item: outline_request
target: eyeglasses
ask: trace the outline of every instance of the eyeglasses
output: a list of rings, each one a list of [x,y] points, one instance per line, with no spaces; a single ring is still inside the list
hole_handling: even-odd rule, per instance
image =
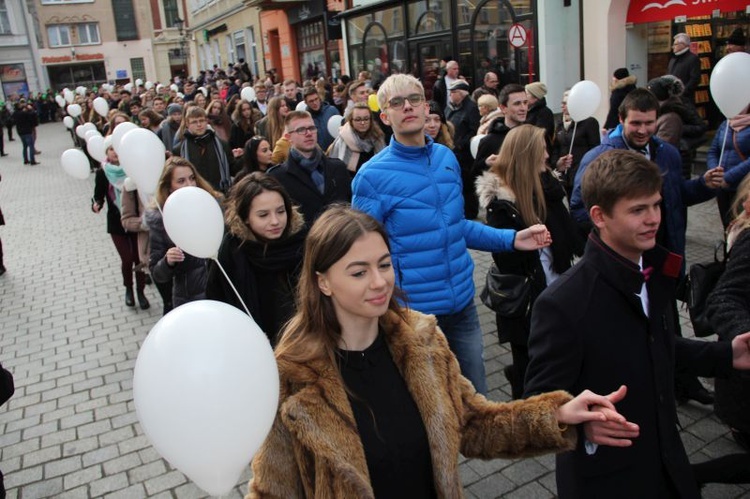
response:
[[[352,121],[358,123],[364,123],[369,122],[371,118],[369,117],[360,117],[356,118],[353,118]]]
[[[392,108],[397,110],[403,108],[405,101],[409,101],[410,105],[415,106],[422,104],[424,101],[424,95],[417,93],[406,96],[399,96],[391,98],[388,102],[388,107]]]
[[[296,133],[300,135],[305,135],[309,133],[311,134],[317,132],[317,127],[315,126],[310,126],[308,127],[299,127],[295,129],[290,131],[290,133]]]

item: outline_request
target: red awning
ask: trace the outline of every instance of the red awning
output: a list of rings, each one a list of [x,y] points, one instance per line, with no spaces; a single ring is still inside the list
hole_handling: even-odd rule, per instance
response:
[[[745,11],[748,4],[748,0],[704,0],[700,1],[692,0],[630,0],[626,22],[632,23],[641,23],[671,20],[678,16],[693,17],[711,15],[713,11],[730,12]]]

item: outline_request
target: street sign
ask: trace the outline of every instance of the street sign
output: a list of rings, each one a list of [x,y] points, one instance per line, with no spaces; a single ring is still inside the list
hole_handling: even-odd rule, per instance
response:
[[[516,23],[511,26],[508,32],[508,39],[510,44],[515,48],[519,48],[525,45],[527,41],[527,32],[524,26],[520,24]]]

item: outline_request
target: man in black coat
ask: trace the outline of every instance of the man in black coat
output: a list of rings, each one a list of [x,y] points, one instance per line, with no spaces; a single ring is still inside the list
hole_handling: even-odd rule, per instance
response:
[[[577,449],[557,456],[557,483],[559,498],[656,498],[674,497],[699,499],[700,495],[678,432],[674,386],[675,367],[704,376],[728,375],[732,367],[750,370],[750,333],[739,336],[729,345],[679,338],[673,333],[678,320],[674,294],[681,267],[681,257],[655,245],[661,217],[661,175],[659,167],[634,151],[614,150],[601,155],[588,167],[583,180],[584,199],[596,228],[590,237],[583,259],[543,292],[534,305],[529,343],[530,362],[526,379],[526,396],[562,388],[576,395],[586,388],[598,393],[610,393],[619,413],[627,418],[627,423],[606,422],[581,425]]]
[[[454,152],[461,168],[462,176],[465,218],[470,221],[478,216],[478,201],[475,189],[475,180],[477,175],[473,173],[473,160],[470,149],[470,141],[476,135],[481,117],[477,105],[469,96],[470,85],[464,80],[457,80],[451,86],[449,92],[449,102],[444,111],[447,120],[454,125]]]
[[[446,63],[445,70],[445,75],[437,79],[432,90],[432,100],[439,103],[441,109],[445,109],[449,100],[449,89],[452,84],[459,79],[460,68],[458,62],[454,60],[450,60]]]
[[[690,37],[685,33],[679,33],[674,38],[672,47],[673,55],[668,64],[668,74],[676,76],[684,83],[685,87],[682,97],[684,102],[690,105],[694,105],[694,95],[700,81],[701,72],[700,61],[699,57],[690,51]]]
[[[508,84],[500,91],[499,105],[504,117],[503,119],[496,119],[490,127],[488,133],[480,142],[474,164],[474,171],[478,174],[488,169],[490,164],[498,153],[507,134],[513,127],[526,123],[528,108],[528,99],[524,87],[518,84]]]
[[[274,177],[282,184],[302,213],[306,224],[310,226],[329,204],[337,202],[351,202],[351,178],[344,163],[339,159],[327,158],[317,144],[317,129],[311,115],[306,111],[291,111],[285,119],[285,136],[291,145],[289,156],[283,164],[268,170],[268,174]]]

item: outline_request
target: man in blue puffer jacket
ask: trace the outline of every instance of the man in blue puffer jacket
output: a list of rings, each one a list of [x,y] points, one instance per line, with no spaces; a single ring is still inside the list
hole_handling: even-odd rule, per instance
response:
[[[391,75],[381,86],[378,97],[383,122],[392,127],[394,133],[389,146],[363,165],[353,180],[353,207],[368,213],[384,224],[389,235],[391,255],[398,286],[406,292],[408,306],[423,313],[434,314],[460,364],[462,374],[473,383],[478,392],[486,394],[487,390],[483,360],[482,334],[474,301],[473,262],[466,248],[495,252],[518,250],[536,250],[552,242],[544,225],[536,225],[520,232],[496,229],[464,219],[461,171],[453,152],[423,134],[428,108],[422,84],[409,74]]]

